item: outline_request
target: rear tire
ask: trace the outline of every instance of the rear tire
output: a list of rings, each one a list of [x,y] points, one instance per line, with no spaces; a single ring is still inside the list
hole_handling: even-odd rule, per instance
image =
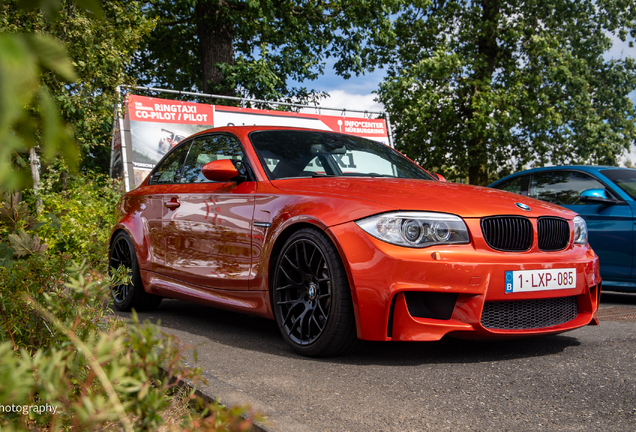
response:
[[[306,356],[319,357],[340,355],[351,351],[359,345],[356,333],[356,328],[351,293],[345,269],[337,250],[328,238],[316,229],[304,228],[293,234],[285,243],[277,260],[270,286],[272,291],[273,307],[280,332],[285,340],[296,353]]]
[[[134,308],[138,311],[148,311],[156,309],[162,301],[162,297],[153,294],[149,294],[144,291],[135,250],[132,241],[126,232],[120,231],[114,237],[111,243],[109,254],[109,268],[114,269],[122,265],[126,267],[131,278],[131,283],[127,285],[120,285],[112,288],[112,294],[115,307],[121,311],[129,311]]]

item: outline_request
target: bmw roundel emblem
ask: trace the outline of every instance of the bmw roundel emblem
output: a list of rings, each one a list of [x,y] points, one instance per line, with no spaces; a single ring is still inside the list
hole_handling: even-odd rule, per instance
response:
[[[525,211],[531,211],[531,208],[529,206],[518,202],[514,204],[519,208]]]
[[[312,300],[316,298],[317,292],[317,287],[315,283],[313,282],[311,282],[308,287],[308,292],[307,290],[308,297]]]

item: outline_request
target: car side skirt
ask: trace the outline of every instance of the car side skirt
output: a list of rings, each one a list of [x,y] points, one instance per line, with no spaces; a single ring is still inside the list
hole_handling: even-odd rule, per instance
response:
[[[151,271],[141,270],[142,281],[146,292],[174,299],[189,301],[218,308],[262,317],[270,319],[275,319],[270,306],[269,291],[222,290],[188,284]]]

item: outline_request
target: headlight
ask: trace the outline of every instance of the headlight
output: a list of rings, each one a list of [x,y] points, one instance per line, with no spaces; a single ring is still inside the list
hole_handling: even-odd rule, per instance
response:
[[[442,244],[469,244],[469,235],[466,225],[460,217],[443,213],[421,212],[394,212],[373,216],[356,221],[357,225],[367,233],[383,241],[396,245],[419,248]]]
[[[583,244],[583,245],[587,244],[588,238],[588,233],[586,223],[584,219],[579,216],[577,216],[573,219],[574,223],[574,244]]]

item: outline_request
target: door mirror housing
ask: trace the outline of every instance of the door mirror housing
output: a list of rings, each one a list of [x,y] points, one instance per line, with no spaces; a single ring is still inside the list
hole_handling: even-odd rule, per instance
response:
[[[202,174],[209,180],[220,182],[226,182],[239,180],[239,177],[242,177],[231,160],[229,159],[222,159],[220,160],[216,160],[209,162],[202,167]]]
[[[437,173],[433,173],[434,176],[437,177],[438,181],[443,182],[447,182],[447,181],[444,176],[441,176],[443,175]]]
[[[608,198],[606,191],[603,189],[589,189],[582,192],[580,196],[580,200],[585,203],[589,203],[592,204],[596,203],[601,204],[616,204],[620,201],[612,198]]]

